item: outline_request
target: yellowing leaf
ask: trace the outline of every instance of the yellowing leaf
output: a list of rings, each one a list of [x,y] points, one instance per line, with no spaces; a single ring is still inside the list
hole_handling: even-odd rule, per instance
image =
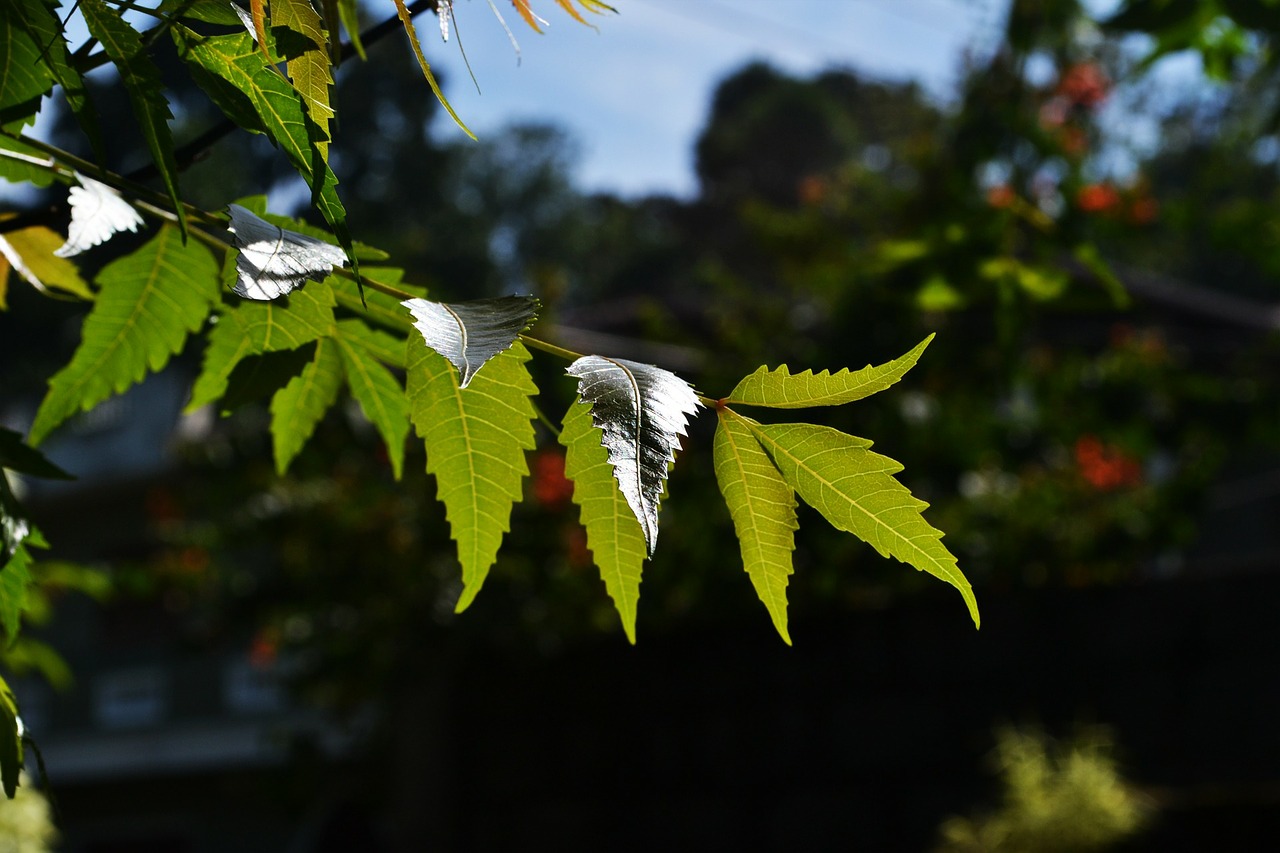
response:
[[[40,290],[56,289],[73,294],[87,300],[94,300],[94,295],[73,262],[57,256],[55,252],[63,243],[61,236],[44,226],[34,226],[0,235],[0,253],[18,275]]]
[[[980,624],[976,601],[970,584],[957,567],[956,558],[941,544],[942,533],[928,524],[920,513],[929,505],[916,498],[891,475],[903,469],[898,462],[868,450],[872,442],[826,427],[807,424],[760,425],[749,421],[751,430],[775,464],[788,485],[838,529],[850,532],[872,545],[883,556],[892,556],[951,584],[959,590],[976,625]]]
[[[566,449],[565,476],[573,482],[573,500],[580,510],[580,520],[587,533],[587,543],[608,593],[613,600],[629,642],[635,643],[637,608],[643,563],[648,553],[644,530],[618,487],[600,429],[593,425],[589,404],[574,403],[566,413],[559,441]]]
[[[328,39],[321,19],[309,0],[272,0],[272,27],[275,32],[277,49],[287,58],[287,72],[302,100],[308,115],[320,133],[314,141],[322,157],[327,160],[328,143],[331,138],[330,121],[334,115],[330,100],[331,87],[333,83],[327,46]]]
[[[427,347],[420,335],[409,335],[407,389],[412,421],[427,450],[427,471],[435,476],[462,568],[463,591],[456,608],[460,613],[472,602],[494,562],[504,534],[509,530],[512,505],[522,499],[522,479],[529,473],[524,453],[535,446],[533,423],[535,413],[530,397],[538,392],[525,365],[530,355],[519,342],[492,359],[465,389],[460,389],[457,370],[444,358]]]
[[[721,408],[714,443],[714,466],[718,484],[732,518],[739,543],[744,566],[760,599],[768,611],[777,630],[787,644],[791,644],[787,626],[787,583],[793,569],[794,533],[797,527],[795,494],[757,440],[747,419],[726,408]]]
[[[799,408],[827,405],[838,405],[861,399],[886,389],[901,379],[915,364],[935,335],[931,334],[907,354],[888,363],[855,371],[844,369],[834,374],[824,371],[817,374],[808,371],[798,374],[791,374],[785,365],[773,370],[763,367],[741,380],[724,402],[728,404],[746,404],[778,408]]]
[[[528,0],[511,0],[514,6],[519,14],[531,28],[540,33],[542,32],[541,26],[546,26],[548,22],[538,16],[533,12]]]

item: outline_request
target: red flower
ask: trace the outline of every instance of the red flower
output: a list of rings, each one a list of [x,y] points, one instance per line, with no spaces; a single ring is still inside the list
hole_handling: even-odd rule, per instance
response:
[[[1107,98],[1111,82],[1096,63],[1085,62],[1072,65],[1063,72],[1057,88],[1057,94],[1069,101],[1072,105],[1091,110]]]
[[[572,498],[574,484],[565,477],[565,459],[564,454],[555,450],[545,450],[539,452],[534,458],[532,487],[535,499],[544,507],[554,510],[560,509]]]
[[[1120,196],[1116,189],[1109,184],[1091,184],[1083,187],[1078,191],[1076,199],[1077,205],[1081,210],[1090,213],[1100,213],[1112,211],[1118,207],[1121,201]]]
[[[1100,491],[1111,491],[1138,485],[1142,479],[1142,470],[1138,461],[1114,446],[1104,445],[1095,435],[1084,435],[1077,440],[1074,450],[1075,460],[1082,476],[1092,487]]]
[[[995,208],[1006,208],[1011,206],[1016,199],[1016,195],[1011,187],[1006,184],[1001,184],[992,187],[987,191],[986,198],[988,205]]]

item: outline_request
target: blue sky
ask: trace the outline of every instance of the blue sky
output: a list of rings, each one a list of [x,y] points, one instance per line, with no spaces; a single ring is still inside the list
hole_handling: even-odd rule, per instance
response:
[[[572,20],[551,0],[533,0],[533,8],[551,23],[541,36],[525,26],[505,0],[496,0],[520,45],[520,61],[485,0],[454,0],[458,31],[481,91],[477,94],[458,50],[456,32],[442,45],[434,16],[421,16],[416,22],[430,61],[447,75],[446,92],[465,122],[483,138],[510,122],[546,120],[569,129],[583,152],[574,178],[582,189],[633,195],[660,192],[688,195],[694,191],[692,144],[705,119],[716,82],[751,59],[763,59],[792,73],[807,74],[832,66],[848,67],[874,78],[919,80],[939,101],[951,98],[964,50],[985,51],[1001,31],[1007,0],[610,0],[620,14],[587,17],[599,25],[595,31]],[[440,135],[459,134],[445,118],[435,129]]]

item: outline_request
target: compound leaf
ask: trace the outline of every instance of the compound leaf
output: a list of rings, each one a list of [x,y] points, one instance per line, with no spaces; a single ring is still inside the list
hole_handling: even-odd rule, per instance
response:
[[[730,410],[721,408],[713,447],[715,473],[719,487],[730,513],[739,543],[744,566],[761,601],[766,607],[779,634],[790,645],[787,623],[787,584],[793,570],[794,532],[798,528],[795,494],[759,443],[746,419]]]
[[[253,38],[246,32],[204,37],[181,25],[172,27],[172,36],[181,56],[191,69],[193,78],[226,115],[246,130],[264,133],[281,149],[311,189],[313,202],[331,228],[351,261],[353,270],[359,270],[355,249],[346,221],[346,212],[337,193],[337,179],[316,143],[322,134],[308,114],[301,95],[254,46]]]
[[[178,172],[171,133],[167,122],[173,117],[163,94],[163,84],[158,69],[147,54],[138,32],[117,12],[108,7],[104,0],[80,0],[80,7],[90,32],[102,45],[103,49],[117,68],[133,108],[136,120],[167,190],[184,237],[186,233],[186,218],[177,183]]]
[[[282,475],[313,433],[326,412],[336,402],[342,379],[342,364],[336,343],[327,337],[317,340],[312,361],[286,385],[274,394],[270,406],[274,456],[278,473]]]
[[[491,360],[486,370],[477,374],[466,390],[459,387],[458,374],[445,358],[430,349],[418,335],[409,335],[407,389],[412,421],[427,450],[427,472],[434,475],[458,551],[464,587],[456,608],[459,613],[472,602],[494,562],[504,534],[509,530],[512,505],[522,498],[522,481],[528,472],[525,452],[534,448],[534,410],[530,397],[538,392],[526,369],[529,354],[519,342]]]
[[[337,344],[348,386],[365,416],[379,432],[386,446],[395,479],[399,480],[402,473],[405,442],[410,427],[409,406],[404,389],[399,381],[378,359],[377,354],[364,346],[365,335],[355,331],[356,326],[372,333],[358,321],[345,321],[338,326],[338,333],[332,340]]]
[[[629,642],[635,644],[635,630],[642,566],[647,556],[647,546],[644,531],[619,488],[603,442],[603,434],[592,422],[589,404],[573,404],[566,413],[559,441],[566,448],[565,476],[573,482],[573,500],[579,507],[581,522],[587,533],[587,545],[599,570],[607,592],[613,600]]]
[[[642,527],[649,555],[655,550],[658,531],[658,508],[666,478],[687,423],[687,416],[695,413],[701,404],[689,384],[672,373],[652,365],[596,356],[585,356],[572,363],[566,371],[577,379],[579,398],[590,404],[593,423],[601,432],[618,487]]]
[[[851,533],[872,545],[882,556],[891,556],[954,585],[964,598],[976,626],[980,624],[976,601],[970,584],[957,567],[957,560],[941,543],[942,532],[927,524],[921,511],[929,505],[914,496],[891,475],[903,469],[896,461],[870,451],[871,442],[822,426],[806,424],[761,425],[746,421],[788,484],[836,528]]]
[[[0,427],[0,467],[21,473],[42,478],[70,480],[75,478],[50,461],[38,451],[24,443],[20,433]]]
[[[82,328],[82,340],[70,362],[50,380],[50,390],[38,410],[29,437],[36,445],[55,427],[75,412],[89,409],[114,393],[119,393],[141,379],[148,370],[159,371],[184,345],[189,333],[198,330],[218,296],[218,267],[208,249],[194,240],[184,245],[179,231],[167,224],[142,248],[105,266],[97,278],[101,291]]]
[[[811,371],[792,375],[785,365],[773,370],[762,367],[740,381],[724,402],[728,404],[746,404],[778,408],[801,408],[815,406],[838,405],[861,399],[886,389],[901,379],[915,364],[935,335],[931,334],[908,353],[890,362],[853,371],[846,368],[834,374],[825,371],[815,374]]]
[[[536,316],[539,302],[531,297],[508,296],[460,303],[446,304],[417,298],[406,300],[402,303],[415,316],[414,324],[429,347],[444,357],[457,368],[460,375],[460,387],[466,388],[478,371],[486,362],[510,347]]]

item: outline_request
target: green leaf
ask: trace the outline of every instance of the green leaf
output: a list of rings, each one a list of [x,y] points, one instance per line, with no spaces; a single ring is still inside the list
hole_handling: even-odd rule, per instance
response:
[[[234,27],[241,26],[240,18],[234,11],[231,3],[226,0],[163,0],[160,6],[160,12],[181,18]]]
[[[0,427],[0,467],[41,478],[71,480],[75,478],[50,461],[41,453],[25,444],[20,433]]]
[[[591,404],[592,421],[601,431],[618,486],[643,529],[649,553],[654,551],[658,534],[658,510],[666,479],[687,424],[687,416],[695,413],[701,404],[689,384],[673,373],[651,365],[597,356],[585,356],[574,361],[565,371],[577,378],[579,398]]]
[[[342,364],[336,343],[327,337],[317,340],[313,359],[302,372],[274,395],[270,407],[272,417],[271,428],[277,472],[282,475],[313,433],[326,412],[336,401],[342,378]]]
[[[172,35],[180,56],[187,62],[197,83],[229,117],[244,129],[265,134],[287,157],[311,188],[312,201],[330,226],[352,263],[352,270],[358,274],[358,262],[353,241],[346,223],[346,213],[337,193],[337,179],[316,143],[324,134],[309,117],[301,95],[255,47],[248,32],[204,37],[181,25],[175,25]]]
[[[787,644],[791,644],[787,626],[787,584],[793,570],[794,532],[798,527],[795,495],[754,435],[746,419],[729,409],[721,407],[714,442],[714,467],[718,484],[730,513],[739,543],[744,566],[761,601],[768,611],[777,630]]]
[[[14,183],[29,183],[38,188],[48,187],[53,183],[57,174],[48,155],[15,139],[5,136],[0,136],[0,179]]]
[[[361,41],[357,11],[357,0],[336,0],[338,13],[342,23],[358,55],[362,61],[367,59],[364,47]],[[330,6],[335,0],[325,0],[326,7]]]
[[[94,294],[81,276],[74,262],[54,255],[55,250],[63,245],[63,237],[43,226],[33,226],[4,234],[0,239],[0,252],[9,262],[16,273],[33,286],[42,291],[53,289],[60,290],[90,301],[94,300]]]
[[[32,581],[30,570],[33,559],[25,544],[17,547],[4,565],[0,569],[0,627],[4,632],[8,646],[19,636],[21,615],[27,604],[28,588]],[[34,544],[34,540],[27,540]]]
[[[89,141],[98,160],[103,160],[105,156],[102,136],[96,114],[89,100],[83,80],[72,59],[60,21],[46,0],[12,0],[12,10],[35,42],[43,48],[44,63],[51,77],[61,88],[68,105]]]
[[[855,372],[845,369],[833,374],[825,370],[817,374],[808,371],[792,375],[785,364],[772,371],[763,366],[739,382],[724,402],[728,404],[746,404],[779,408],[801,408],[814,406],[839,405],[861,399],[886,389],[901,379],[915,364],[935,335],[931,334],[912,350],[899,358],[878,366],[868,366]]]
[[[219,402],[219,410],[225,415],[247,404],[259,401],[272,396],[300,374],[310,364],[315,353],[317,342],[312,342],[296,349],[251,355],[238,362],[227,379],[227,387]]]
[[[278,50],[287,60],[287,71],[314,127],[319,131],[312,140],[324,160],[328,160],[328,144],[331,139],[330,122],[334,115],[330,100],[330,88],[333,83],[327,46],[327,36],[320,17],[309,0],[272,0],[271,9],[272,30]]]
[[[497,357],[464,389],[459,388],[457,371],[444,358],[428,348],[419,335],[409,335],[407,389],[413,423],[427,450],[427,472],[434,474],[458,550],[464,588],[456,608],[459,613],[472,602],[494,562],[504,534],[509,530],[512,505],[522,498],[522,481],[528,472],[525,452],[535,447],[533,421],[536,415],[530,397],[538,392],[526,369],[529,354],[519,342]]]
[[[849,532],[872,545],[882,556],[892,556],[951,584],[959,590],[976,625],[980,624],[976,601],[970,584],[958,568],[956,559],[941,542],[942,533],[928,524],[921,513],[929,504],[917,499],[891,476],[903,467],[893,460],[870,451],[871,442],[822,426],[803,424],[759,425],[749,421],[750,427],[790,487],[838,529]]]
[[[465,388],[487,361],[509,348],[535,318],[539,303],[532,297],[509,296],[452,304],[440,303],[418,298],[405,300],[402,304],[409,309],[415,319],[414,325],[430,348],[446,358],[460,373],[460,387]]]
[[[13,799],[16,793],[20,772],[23,766],[23,747],[18,725],[18,709],[15,697],[6,682],[0,677],[0,776],[5,794],[9,799]]]
[[[105,52],[117,68],[133,108],[138,127],[144,137],[173,205],[185,240],[186,218],[177,183],[178,172],[171,133],[167,121],[173,118],[163,93],[163,84],[158,70],[146,52],[139,34],[118,12],[114,11],[102,0],[80,0],[80,8],[91,35],[101,43]]]
[[[644,531],[618,487],[600,429],[594,426],[588,404],[574,403],[565,415],[559,441],[566,449],[565,476],[573,482],[573,501],[580,507],[580,520],[587,533],[587,543],[609,595],[613,600],[628,639],[634,645],[642,566],[648,553]]]
[[[361,319],[348,318],[337,322],[338,333],[343,339],[356,343],[367,350],[383,364],[403,370],[406,366],[406,350],[404,338],[381,330],[371,328]]]
[[[44,60],[42,46],[28,29],[18,3],[12,0],[0,3],[0,57],[4,58],[0,65],[0,125],[16,130],[32,122],[39,108],[41,99],[53,87],[54,77],[48,63]]]
[[[53,428],[77,411],[86,410],[142,379],[148,370],[159,371],[185,344],[188,334],[199,328],[218,297],[218,267],[209,250],[195,240],[184,245],[175,227],[165,224],[148,244],[104,267],[97,279],[101,292],[83,325],[81,342],[70,362],[50,380],[50,390],[37,412],[30,434],[31,444],[39,444]]]
[[[346,323],[339,325],[339,334],[333,339],[338,346],[345,375],[353,396],[359,404],[365,416],[377,429],[387,448],[395,479],[399,480],[402,473],[405,444],[409,429],[409,406],[404,389],[398,379],[378,361],[376,354],[365,347],[361,341],[366,337],[360,333],[347,336],[355,327]],[[356,320],[354,325],[370,331]]]
[[[222,397],[227,388],[230,376],[241,360],[249,356],[294,349],[331,334],[334,328],[334,292],[326,283],[314,283],[306,289],[294,291],[285,299],[275,302],[240,302],[233,308],[225,308],[209,335],[201,373],[196,382],[186,411],[193,411]]]

